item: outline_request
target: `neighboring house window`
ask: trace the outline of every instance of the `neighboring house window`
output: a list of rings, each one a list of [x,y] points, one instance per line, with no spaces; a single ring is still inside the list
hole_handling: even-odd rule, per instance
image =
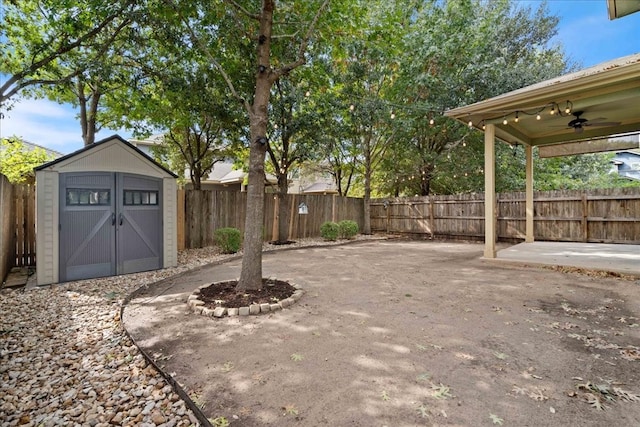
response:
[[[152,191],[130,190],[124,190],[124,205],[158,205],[158,191]]]
[[[106,189],[80,189],[68,188],[66,191],[66,205],[69,206],[92,205],[110,205],[110,190]]]

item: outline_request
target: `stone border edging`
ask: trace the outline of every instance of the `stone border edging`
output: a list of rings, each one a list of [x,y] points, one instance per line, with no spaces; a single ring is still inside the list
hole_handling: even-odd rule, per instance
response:
[[[119,322],[125,333],[147,361],[154,367],[180,397],[198,420],[205,427],[213,427],[210,422],[199,407],[195,404],[186,392],[173,377],[163,370],[147,352],[141,348],[126,328],[123,319],[124,311],[130,302],[141,293],[147,290],[152,286],[156,286],[179,278],[180,276],[212,266],[218,265],[237,260],[242,258],[242,254],[238,254],[190,269],[184,271],[160,280],[156,282],[147,284],[139,287],[125,297],[120,305]],[[336,246],[340,246],[348,244],[362,242],[362,241],[355,240],[333,245],[311,245],[303,247],[299,247],[279,248],[268,251],[263,251],[263,255],[272,252],[312,248]],[[303,289],[296,289],[296,291]]]
[[[131,335],[124,325],[123,318],[125,308],[135,294],[144,287],[139,288],[124,299],[120,307],[119,322],[126,335],[132,342],[143,356],[167,382],[178,395],[185,403],[187,407],[191,410],[196,418],[201,424],[204,427],[213,427],[211,423],[206,416],[190,397],[187,393],[171,375],[164,371],[146,351],[142,349]]]
[[[250,304],[252,305],[236,308],[217,307],[212,309],[203,306],[206,303],[198,298],[200,290],[216,284],[229,282],[226,280],[199,286],[188,298],[187,303],[191,311],[202,316],[221,318],[227,316],[231,317],[238,316],[258,315],[282,310],[289,307],[298,301],[304,293],[302,287],[289,281],[281,280],[292,286],[295,290],[291,296],[275,303]],[[268,280],[280,280],[273,277],[269,277]]]

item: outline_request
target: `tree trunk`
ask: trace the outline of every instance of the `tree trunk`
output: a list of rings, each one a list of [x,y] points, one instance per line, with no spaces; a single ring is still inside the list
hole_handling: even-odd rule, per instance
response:
[[[371,155],[370,144],[368,140],[365,151],[365,159],[364,190],[364,221],[362,234],[366,235],[371,234],[370,207],[371,189]]]
[[[286,173],[278,175],[278,243],[286,243],[289,239],[288,227],[290,214],[287,197],[288,191],[288,181]]]
[[[102,94],[99,88],[99,83],[96,82],[94,88],[90,88],[91,92],[88,99],[86,96],[86,84],[80,75],[78,76],[76,84],[77,93],[80,110],[80,122],[82,130],[82,135],[84,146],[89,146],[95,142],[97,112],[100,98]]]
[[[270,49],[273,15],[276,0],[263,0],[260,22],[260,33],[258,47],[258,57],[256,83],[253,104],[249,110],[250,126],[250,139],[249,168],[247,194],[247,204],[241,273],[236,291],[257,290],[262,288],[262,247],[263,243],[262,232],[264,217],[264,198],[265,178],[264,165],[266,150],[266,134],[268,119],[268,106],[272,82],[270,78],[271,69],[270,64]]]

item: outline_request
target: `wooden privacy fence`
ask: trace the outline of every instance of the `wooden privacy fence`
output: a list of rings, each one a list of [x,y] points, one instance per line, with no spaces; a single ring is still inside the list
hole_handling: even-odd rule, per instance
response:
[[[0,206],[2,214],[0,221],[0,281],[4,279],[12,267],[24,267],[35,266],[35,186],[31,184],[22,184],[14,185],[10,183],[4,175],[0,175]]]
[[[0,218],[0,282],[3,281],[13,265],[13,261],[15,252],[15,219],[14,196],[14,186],[10,184],[6,177],[0,174],[0,204],[2,215]]]
[[[35,196],[35,183],[28,184],[19,184],[14,186],[15,224],[16,241],[14,266],[21,267],[35,267],[36,263],[36,226],[35,221],[36,217]]]
[[[640,244],[640,188],[624,188],[583,191],[554,191],[534,193],[534,236],[535,240]],[[371,221],[372,231],[421,235],[429,237],[476,239],[484,239],[484,193],[462,195],[383,199],[373,200],[371,206]],[[497,227],[498,238],[504,240],[520,240],[525,238],[525,192],[498,193],[496,210],[498,218]]]
[[[234,227],[244,231],[247,198],[245,192],[202,190],[178,190],[178,249],[204,247],[214,244],[214,231],[219,228]],[[339,221],[347,219],[356,221],[361,229],[364,223],[363,210],[363,200],[332,195],[295,195],[286,195],[289,211],[289,238],[293,240],[308,237],[316,237],[320,235],[320,225],[326,221]],[[275,225],[277,221],[277,197],[273,194],[265,194],[265,216],[263,226],[263,240],[274,240]],[[301,203],[305,203],[308,209],[308,214],[299,214],[298,208]]]

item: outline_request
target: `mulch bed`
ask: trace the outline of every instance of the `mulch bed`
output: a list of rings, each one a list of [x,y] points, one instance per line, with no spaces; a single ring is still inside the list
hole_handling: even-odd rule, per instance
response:
[[[297,290],[288,283],[284,281],[272,279],[263,279],[263,286],[261,290],[236,291],[237,280],[215,283],[207,287],[200,289],[198,299],[204,302],[206,308],[213,309],[217,307],[234,308],[246,307],[252,304],[271,303],[276,303],[291,296]]]

